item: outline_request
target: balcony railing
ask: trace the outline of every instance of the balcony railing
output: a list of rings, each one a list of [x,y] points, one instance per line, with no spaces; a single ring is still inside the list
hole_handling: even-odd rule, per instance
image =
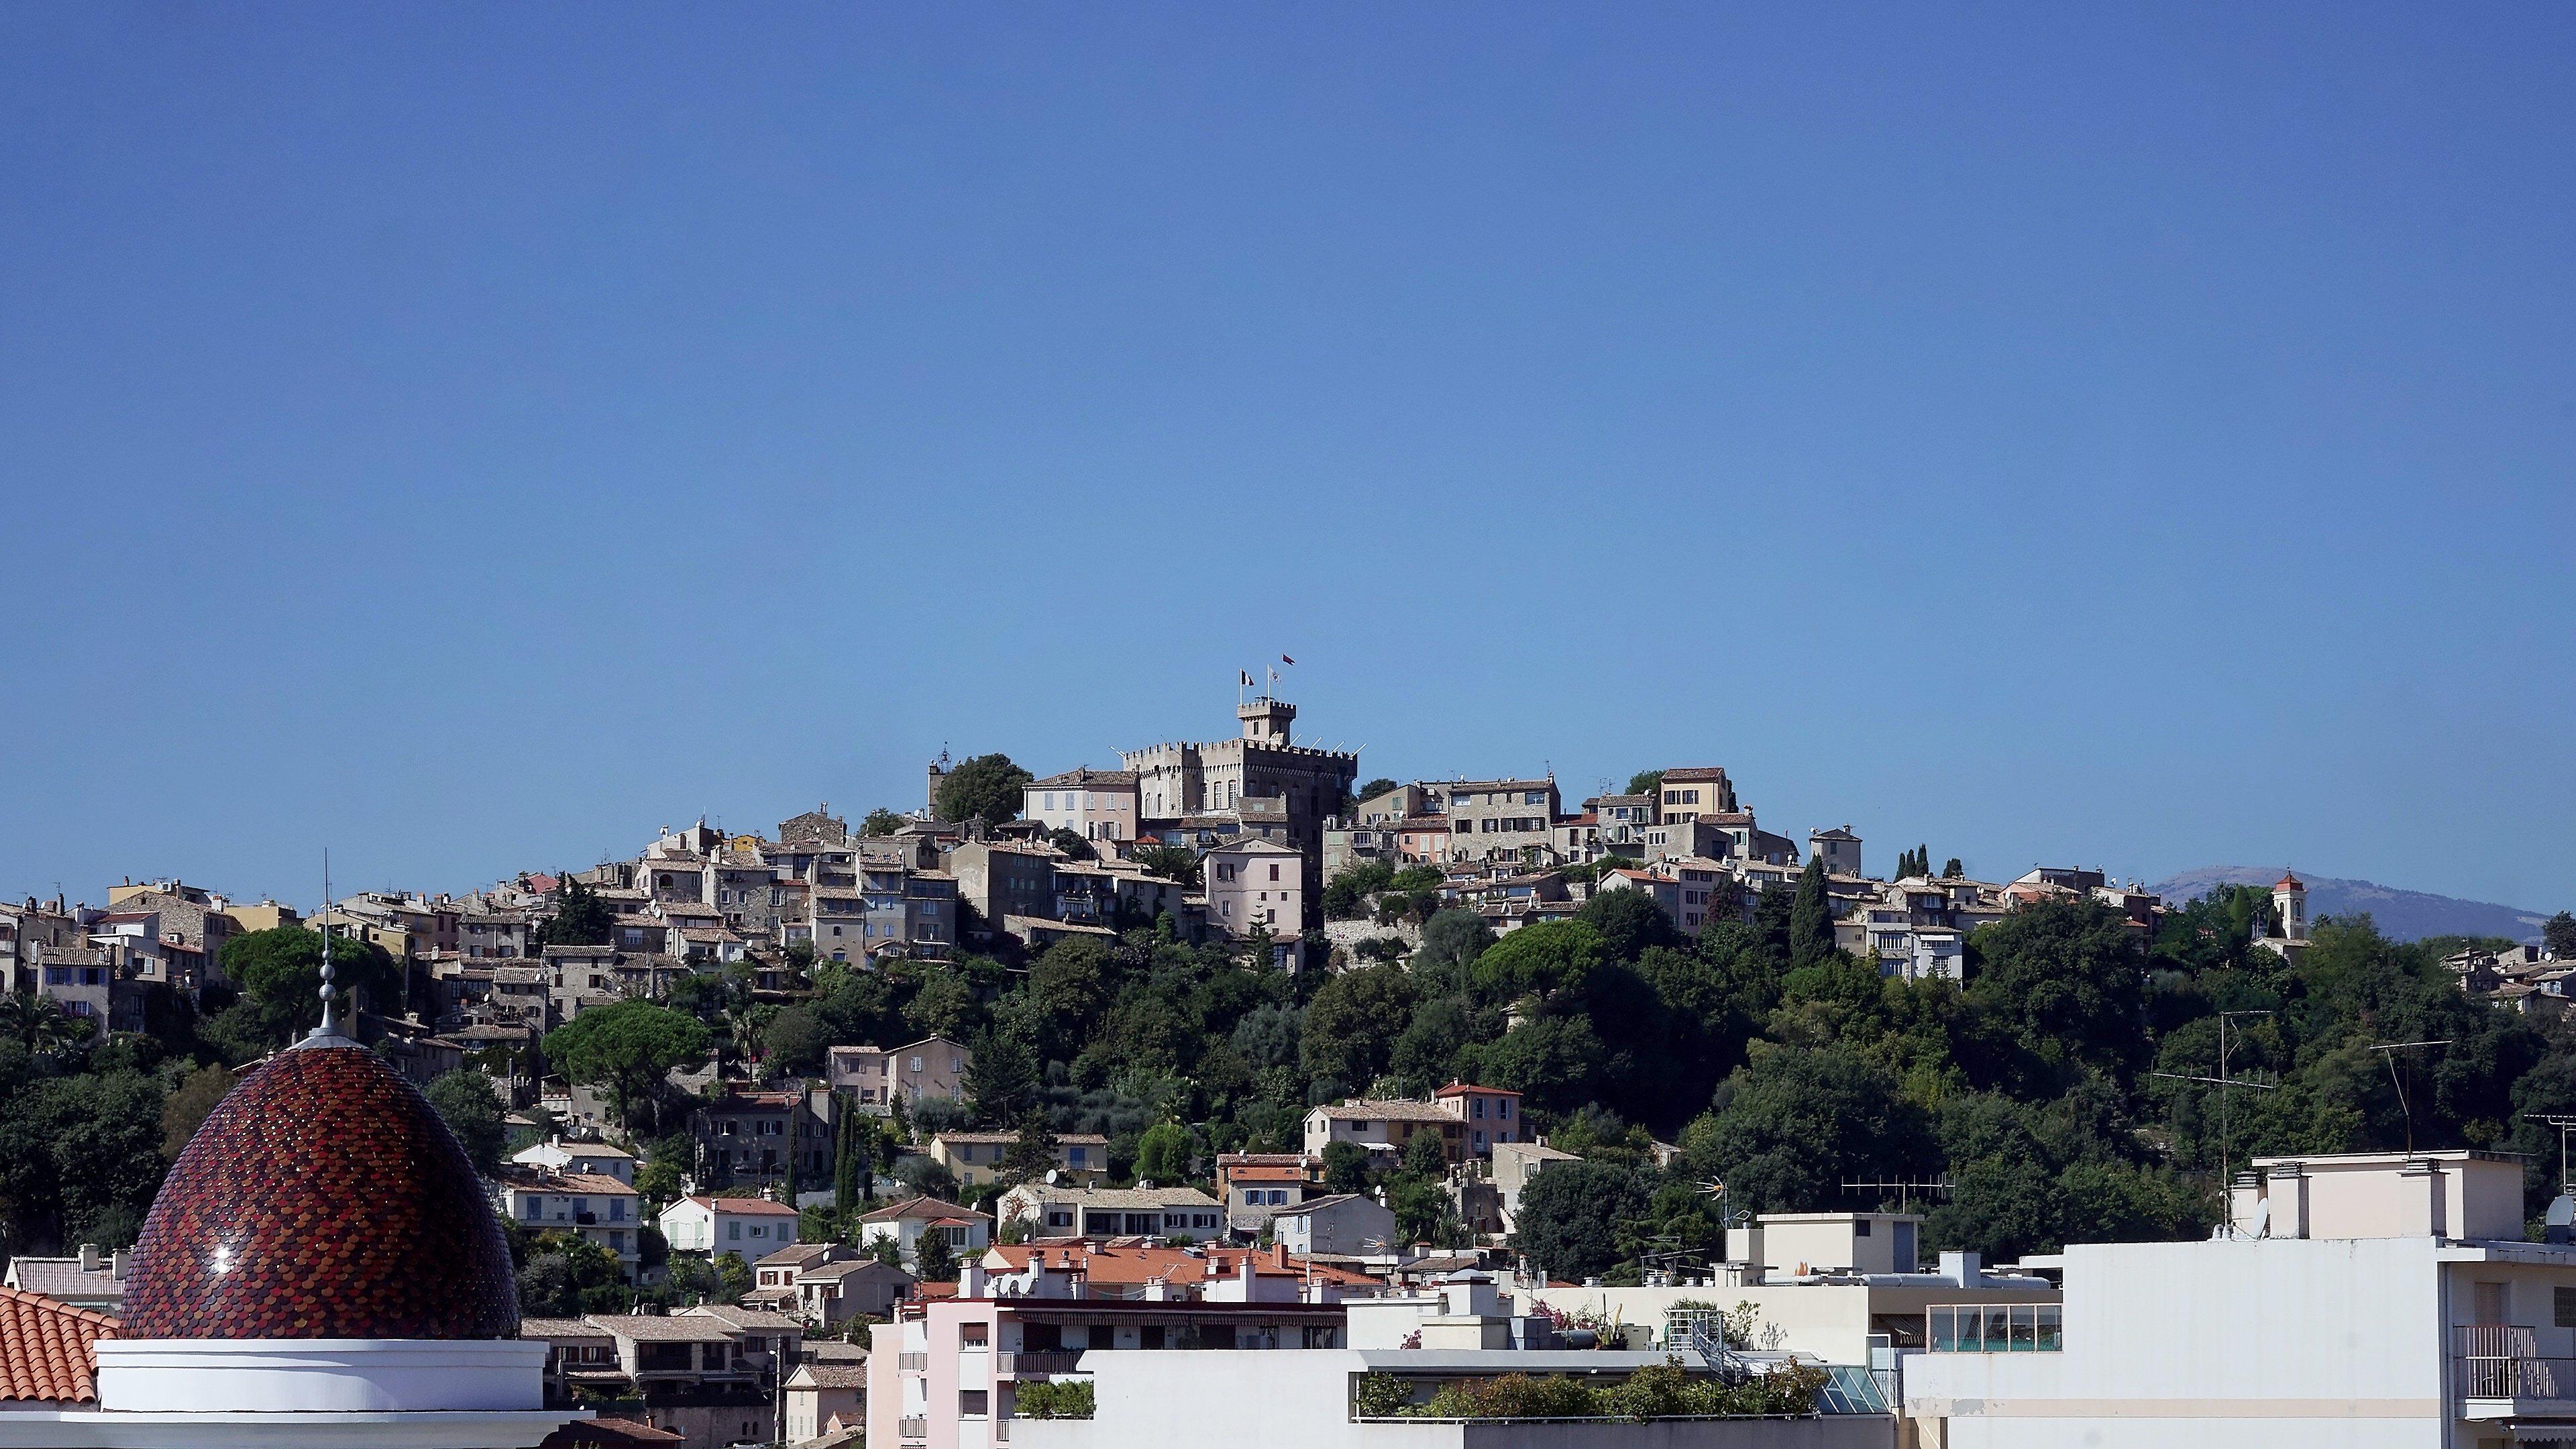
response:
[[[928,1352],[905,1352],[898,1355],[898,1371],[926,1371],[928,1364]]]
[[[1983,1305],[1935,1305],[1928,1310],[1927,1342],[1931,1352],[1940,1353],[2062,1352],[2062,1306],[2055,1304],[1987,1304]]]
[[[2539,1355],[2533,1329],[2514,1325],[2474,1324],[2455,1327],[2456,1381],[2464,1398],[2563,1401],[2576,1400],[2576,1358]]]
[[[1005,1376],[1030,1377],[1074,1372],[1082,1352],[1076,1351],[1038,1351],[1006,1352],[999,1355],[996,1366],[997,1372]]]
[[[908,1417],[898,1419],[898,1434],[901,1439],[920,1440],[926,1438],[926,1417]]]

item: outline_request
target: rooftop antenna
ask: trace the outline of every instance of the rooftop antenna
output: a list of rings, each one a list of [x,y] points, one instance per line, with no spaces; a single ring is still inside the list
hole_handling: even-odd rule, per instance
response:
[[[2275,1084],[2231,1079],[2228,1075],[2230,1047],[2227,1035],[2227,1023],[2233,1017],[2273,1015],[2274,1011],[2246,1009],[2219,1013],[2220,1041],[2218,1076],[2208,1077],[2158,1072],[2149,1075],[2168,1079],[2214,1085],[2220,1088],[2219,1099],[2222,1142],[2222,1154],[2220,1180],[2222,1186],[2231,1180],[2229,1176],[2232,1141],[2230,1126],[2230,1100],[2226,1089],[2233,1087],[2247,1087],[2260,1090],[2277,1090]]]
[[[2386,1054],[2405,1121],[2405,1150],[2412,1154],[2411,1107],[2406,1093],[2402,1074],[2398,1071],[2396,1053],[2404,1050],[2453,1044],[2453,1039],[2436,1039],[2421,1041],[2374,1044],[2370,1049]]]
[[[2569,1172],[2569,1134],[2576,1129],[2576,1115],[2544,1113],[2525,1113],[2523,1119],[2542,1123],[2556,1131],[2561,1139],[2562,1154],[2561,1193],[2576,1191],[2576,1178],[2571,1178]]]

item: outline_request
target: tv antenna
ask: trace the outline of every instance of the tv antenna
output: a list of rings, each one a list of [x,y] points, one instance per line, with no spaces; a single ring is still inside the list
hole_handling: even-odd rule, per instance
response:
[[[2228,1076],[2231,1047],[2228,1037],[2228,1021],[2234,1017],[2274,1015],[2274,1011],[2249,1009],[2219,1013],[2220,1041],[2217,1077],[2211,1077],[2159,1072],[2150,1073],[2153,1077],[2218,1086],[2222,1145],[2220,1183],[2223,1192],[2231,1180],[2229,1175],[2232,1144],[2229,1087],[2247,1087],[2260,1090],[2277,1090],[2276,1084],[2232,1079]]]
[[[1929,1178],[1912,1177],[1892,1179],[1846,1180],[1840,1186],[1846,1191],[1875,1191],[1884,1194],[1894,1191],[1899,1197],[1900,1211],[1910,1211],[1913,1197],[1918,1194],[1933,1198],[1953,1192],[1953,1182],[1945,1175]]]
[[[2389,1064],[2405,1123],[2405,1150],[2412,1154],[2411,1105],[2407,1096],[2402,1073],[2398,1069],[2396,1053],[2408,1050],[2454,1044],[2452,1039],[2434,1039],[2421,1041],[2373,1044],[2369,1050],[2385,1053]]]
[[[2524,1113],[2524,1120],[2539,1122],[2556,1131],[2561,1139],[2562,1154],[2561,1193],[2576,1191],[2576,1179],[2571,1179],[2569,1172],[2569,1134],[2576,1131],[2576,1114]]]

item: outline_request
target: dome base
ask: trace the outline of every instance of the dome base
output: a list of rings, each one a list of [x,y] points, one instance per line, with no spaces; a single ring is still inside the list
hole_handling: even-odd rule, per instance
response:
[[[389,1415],[528,1412],[542,1410],[546,1343],[526,1340],[346,1339],[105,1339],[96,1343],[96,1375],[100,1409],[105,1414]]]
[[[357,1444],[376,1449],[533,1449],[564,1424],[592,1417],[586,1410],[388,1413],[348,1412],[286,1413],[47,1411],[0,1412],[0,1449],[344,1449]]]

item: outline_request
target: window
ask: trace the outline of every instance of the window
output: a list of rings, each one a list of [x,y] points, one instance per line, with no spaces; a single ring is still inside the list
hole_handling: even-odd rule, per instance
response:
[[[1496,1105],[1498,1118],[1508,1119],[1510,1114],[1511,1101],[1507,1098],[1497,1100]]]
[[[1544,791],[1534,791],[1525,792],[1524,803],[1528,805],[1539,805],[1545,803],[1546,797]]]
[[[2565,1328],[2576,1327],[2576,1287],[2560,1286],[2553,1288],[2554,1326]]]
[[[988,1346],[988,1325],[981,1323],[960,1324],[959,1339],[961,1346],[970,1347],[981,1347]]]
[[[740,1241],[742,1237],[742,1224],[738,1221],[727,1223],[727,1240],[732,1241]]]
[[[984,1417],[988,1413],[988,1390],[961,1390],[959,1394],[959,1414],[964,1417]]]

